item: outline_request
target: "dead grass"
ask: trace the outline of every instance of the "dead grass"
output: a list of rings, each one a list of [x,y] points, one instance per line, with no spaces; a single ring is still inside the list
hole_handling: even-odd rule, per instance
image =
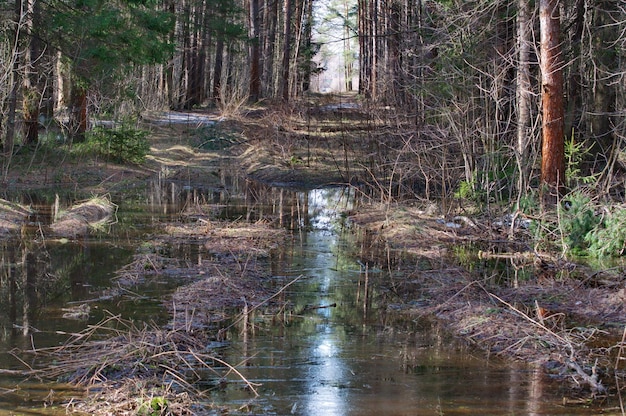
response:
[[[516,252],[494,255],[494,259],[517,262],[524,268],[533,270],[531,275],[507,284],[494,281],[497,271],[477,273],[472,270],[490,259],[488,253],[462,264],[449,252],[454,247],[476,242],[497,244],[507,248],[508,238],[485,223],[463,224],[450,226],[424,211],[404,207],[399,210],[365,210],[350,217],[354,223],[387,243],[388,250],[412,254],[393,267],[405,270],[405,279],[395,282],[397,290],[406,301],[405,312],[413,318],[435,317],[461,340],[491,356],[541,364],[551,375],[570,381],[582,391],[590,391],[599,398],[616,389],[615,377],[626,381],[626,368],[616,365],[616,353],[622,347],[619,343],[620,330],[626,325],[626,280],[621,273],[594,272],[542,253],[526,252],[527,256],[513,256]]]
[[[213,377],[216,386],[228,382],[230,374],[238,378],[255,394],[255,385],[245,380],[237,370],[222,360],[216,352],[207,348],[212,338],[207,332],[191,333],[179,330],[167,330],[149,326],[137,327],[133,322],[124,320],[117,316],[109,316],[97,325],[90,326],[67,341],[63,346],[32,351],[35,355],[55,364],[32,371],[30,375],[37,375],[64,380],[70,383],[84,387],[89,394],[89,400],[73,401],[67,405],[68,409],[93,414],[146,414],[177,415],[196,414],[191,408],[212,408],[208,395],[211,389],[201,391],[195,382]]]
[[[437,216],[440,210],[430,205],[424,208],[393,205],[383,192],[395,185],[374,144],[384,143],[390,132],[378,128],[375,117],[355,122],[360,110],[305,112],[292,107],[277,111],[262,109],[226,122],[228,128],[243,134],[247,139],[227,151],[199,151],[196,125],[155,127],[152,155],[143,169],[139,170],[99,163],[96,189],[120,187],[126,179],[140,181],[161,171],[168,179],[219,185],[219,173],[224,163],[238,162],[249,177],[274,184],[315,186],[330,183],[379,184],[378,199],[386,205],[364,206],[350,217],[353,223],[401,257],[410,254],[410,262],[399,265],[404,277],[394,287],[405,300],[405,312],[410,318],[435,317],[455,335],[490,356],[542,363],[554,376],[573,380],[601,397],[609,379],[614,378],[618,393],[626,382],[623,339],[618,331],[626,324],[624,273],[597,278],[587,271],[573,279],[562,266],[532,253],[536,268],[531,278],[515,288],[491,284],[491,276],[477,276],[459,265],[448,253],[457,245],[473,241],[517,243],[487,223],[458,221],[458,227],[450,227]],[[150,277],[168,274],[193,279],[189,285],[179,288],[166,303],[172,319],[167,328],[137,327],[114,316],[76,336],[61,348],[37,352],[55,359],[59,365],[32,374],[63,377],[90,388],[90,399],[70,405],[91,414],[134,414],[146,403],[161,403],[157,398],[164,398],[171,414],[186,414],[192,403],[205,403],[207,396],[193,385],[200,368],[209,370],[220,358],[205,348],[209,340],[218,335],[218,323],[238,310],[263,306],[273,295],[262,286],[265,270],[259,262],[287,236],[264,222],[250,224],[245,222],[225,223],[210,219],[210,213],[194,207],[184,215],[196,222],[167,224],[162,235],[153,239],[149,252],[141,252],[119,274],[121,284],[133,284]],[[203,255],[186,262],[172,260],[159,250],[164,244],[193,241],[203,246]],[[70,185],[79,186],[90,166],[64,166]],[[38,183],[32,174],[22,182],[27,185]],[[214,374],[218,382],[226,375]]]
[[[64,237],[74,237],[80,235],[85,235],[91,229],[96,229],[114,220],[112,218],[118,207],[111,202],[108,196],[93,198],[70,207],[67,211],[60,213],[59,217],[50,225],[50,229],[54,235]]]

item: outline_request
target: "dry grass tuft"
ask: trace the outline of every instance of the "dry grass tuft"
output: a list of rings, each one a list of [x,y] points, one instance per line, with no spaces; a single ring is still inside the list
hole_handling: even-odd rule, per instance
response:
[[[64,346],[36,350],[32,352],[51,364],[43,368],[31,371],[31,375],[60,379],[86,388],[89,394],[88,399],[70,403],[67,408],[93,414],[173,414],[181,415],[192,414],[191,407],[211,407],[208,395],[209,390],[199,388],[197,382],[212,379],[215,387],[226,384],[230,374],[238,377],[252,393],[256,394],[255,385],[246,380],[236,369],[218,357],[215,351],[209,349],[211,338],[208,332],[191,333],[181,330],[166,330],[150,326],[138,327],[132,322],[122,319],[118,316],[111,316],[73,336]]]

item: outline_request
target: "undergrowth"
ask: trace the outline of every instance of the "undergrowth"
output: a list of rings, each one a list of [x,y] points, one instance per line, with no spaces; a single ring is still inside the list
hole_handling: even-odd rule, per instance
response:
[[[150,149],[150,146],[147,137],[150,132],[123,124],[121,126],[113,128],[96,127],[89,132],[87,144],[93,147],[93,151],[109,160],[120,163],[126,163],[139,164],[143,162]]]
[[[574,191],[566,196],[557,208],[557,217],[551,217],[545,216],[533,223],[532,228],[533,234],[537,247],[541,247],[551,250],[561,250],[565,256],[585,257],[600,259],[623,256],[626,251],[626,212],[621,205],[610,206],[599,202],[590,197],[587,193],[580,191]]]

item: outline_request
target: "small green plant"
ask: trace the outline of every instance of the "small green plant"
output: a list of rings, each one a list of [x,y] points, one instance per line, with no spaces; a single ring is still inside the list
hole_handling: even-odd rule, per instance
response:
[[[161,396],[157,396],[149,400],[142,402],[137,411],[137,415],[148,416],[157,416],[166,414],[168,406],[167,398]]]
[[[196,147],[207,151],[224,149],[234,145],[238,142],[238,137],[234,133],[223,128],[217,123],[216,124],[208,125],[199,130],[198,134],[198,138],[201,142]]]
[[[474,188],[472,183],[466,180],[462,180],[459,184],[457,189],[454,194],[455,197],[459,199],[469,199],[473,196],[474,192]]]
[[[589,254],[594,257],[599,258],[622,256],[626,251],[626,210],[618,210],[612,213],[607,213],[603,222],[586,235],[585,241],[589,244]]]
[[[600,174],[598,173],[591,175],[583,175],[581,167],[582,163],[589,155],[592,149],[593,145],[588,145],[583,141],[576,142],[574,136],[573,130],[570,139],[565,141],[565,148],[564,148],[566,164],[566,177],[571,187],[577,183],[587,184],[591,184],[596,182]]]
[[[96,127],[89,133],[88,142],[92,144],[97,152],[108,160],[121,163],[132,163],[139,164],[143,162],[150,148],[147,138],[148,132],[144,130],[138,129],[122,124],[121,126],[110,129],[102,127]]]
[[[595,215],[595,207],[590,198],[582,192],[573,192],[567,198],[560,208],[560,225],[562,234],[564,237],[564,252],[576,255],[587,255],[588,244],[587,235],[595,229],[601,222],[601,218]]]
[[[485,200],[486,194],[485,192],[479,189],[476,178],[477,174],[475,172],[471,180],[464,180],[460,181],[456,190],[454,193],[454,197],[458,199],[463,199],[470,200],[476,202],[480,202]]]
[[[540,210],[540,205],[538,193],[536,190],[531,190],[525,194],[520,196],[519,201],[518,209],[525,214],[530,215],[536,215]]]

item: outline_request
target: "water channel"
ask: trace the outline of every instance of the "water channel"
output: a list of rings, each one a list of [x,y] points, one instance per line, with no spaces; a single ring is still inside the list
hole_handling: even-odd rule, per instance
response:
[[[347,225],[341,214],[354,203],[351,193],[342,187],[301,191],[282,189],[293,203],[289,220],[281,223],[292,231],[292,240],[267,259],[276,288],[298,278],[285,294],[296,312],[277,322],[259,316],[245,332],[234,326],[228,335],[228,346],[220,351],[226,361],[235,364],[248,381],[261,384],[255,398],[236,377],[212,396],[213,403],[231,409],[228,414],[317,415],[551,415],[596,414],[596,410],[562,405],[560,386],[543,375],[541,370],[488,360],[456,343],[432,320],[407,321],[400,319],[389,305],[395,301],[381,283],[390,278],[388,270],[366,257],[371,251]],[[42,268],[39,275],[50,273],[56,276],[48,286],[36,286],[12,277],[26,250],[21,242],[9,241],[2,244],[2,301],[0,321],[0,369],[18,369],[26,364],[12,350],[58,345],[88,324],[97,322],[109,311],[137,321],[148,320],[165,324],[168,318],[159,299],[181,282],[162,280],[150,282],[133,289],[128,295],[104,296],[117,269],[127,264],[152,231],[152,223],[170,220],[192,196],[214,206],[216,216],[254,221],[272,211],[276,201],[257,198],[251,205],[248,190],[223,192],[212,190],[196,192],[173,184],[160,185],[159,192],[151,192],[140,207],[120,205],[115,223],[106,231],[76,242],[50,241],[28,250],[32,262]],[[76,394],[70,387],[53,383],[26,381],[17,376],[0,372],[0,415],[49,414],[43,407],[50,389],[67,389],[67,397]],[[92,304],[88,321],[64,319],[66,308],[92,299],[98,292],[98,300]],[[278,193],[275,188],[255,183],[255,194],[274,198]]]

